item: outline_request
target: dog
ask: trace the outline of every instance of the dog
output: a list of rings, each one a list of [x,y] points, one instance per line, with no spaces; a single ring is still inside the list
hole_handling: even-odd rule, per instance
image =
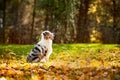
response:
[[[31,63],[34,62],[47,62],[48,61],[50,56],[52,52],[52,45],[54,37],[54,34],[49,31],[43,31],[41,34],[41,39],[30,52],[30,53],[27,57],[27,62]]]

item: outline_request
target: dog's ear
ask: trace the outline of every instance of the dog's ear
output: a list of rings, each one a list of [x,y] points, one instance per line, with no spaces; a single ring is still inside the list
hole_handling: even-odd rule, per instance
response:
[[[43,34],[45,37],[48,33],[49,32],[43,32]]]
[[[46,33],[44,31],[43,35],[46,36]]]
[[[52,36],[55,37],[55,35],[56,34],[52,33]]]

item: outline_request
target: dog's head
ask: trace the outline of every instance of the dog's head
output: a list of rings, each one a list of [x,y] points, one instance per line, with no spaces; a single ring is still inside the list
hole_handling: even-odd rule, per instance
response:
[[[43,31],[42,34],[43,38],[47,40],[53,40],[54,38],[54,34],[49,31]]]

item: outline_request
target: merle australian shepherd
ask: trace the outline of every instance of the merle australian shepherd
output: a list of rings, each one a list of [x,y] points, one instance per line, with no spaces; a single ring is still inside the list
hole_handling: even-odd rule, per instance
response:
[[[43,31],[41,35],[41,39],[30,52],[30,53],[27,57],[27,62],[31,62],[29,63],[36,62],[44,62],[48,61],[50,54],[51,56],[52,50],[52,43],[54,36],[54,34],[49,31]]]

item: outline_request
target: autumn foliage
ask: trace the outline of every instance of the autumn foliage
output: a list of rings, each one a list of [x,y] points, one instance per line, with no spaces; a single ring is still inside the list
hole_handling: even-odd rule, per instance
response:
[[[46,63],[27,63],[26,60],[26,56],[32,46],[33,45],[16,45],[0,46],[0,80],[120,80],[120,50],[119,45],[115,45],[89,44],[66,44],[62,45],[54,44],[53,47],[53,53],[50,58],[50,60]],[[14,50],[16,47],[16,51]],[[26,49],[27,47],[28,49],[28,50]],[[21,52],[24,51],[24,53]]]

